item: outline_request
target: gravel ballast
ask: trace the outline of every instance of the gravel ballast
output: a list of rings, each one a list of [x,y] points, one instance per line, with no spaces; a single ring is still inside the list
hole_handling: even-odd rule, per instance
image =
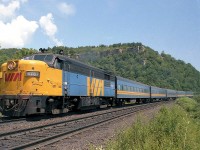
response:
[[[39,149],[46,150],[51,150],[49,149],[55,150],[60,149],[71,150],[85,150],[89,149],[94,146],[97,147],[105,147],[106,143],[110,140],[113,140],[119,132],[131,126],[134,122],[137,119],[138,115],[142,117],[144,121],[148,121],[154,117],[158,112],[163,105],[161,106],[157,106],[151,109],[139,112],[139,113],[131,115],[125,118],[113,121],[109,123],[107,123],[102,126],[96,127],[83,132],[72,136],[50,145],[41,148]],[[171,102],[165,105],[163,106],[170,107],[175,103]]]

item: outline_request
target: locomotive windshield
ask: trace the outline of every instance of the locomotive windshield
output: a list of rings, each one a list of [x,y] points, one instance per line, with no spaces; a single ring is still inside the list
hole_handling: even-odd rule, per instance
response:
[[[49,55],[48,53],[47,55],[41,54],[43,55],[39,54],[35,54],[37,55],[29,56],[22,59],[29,60],[38,60],[46,62],[48,65],[52,65],[54,63],[54,59],[55,59],[53,55]]]
[[[54,55],[35,55],[34,58],[34,60],[40,60],[48,63],[51,62],[52,62],[53,56]]]

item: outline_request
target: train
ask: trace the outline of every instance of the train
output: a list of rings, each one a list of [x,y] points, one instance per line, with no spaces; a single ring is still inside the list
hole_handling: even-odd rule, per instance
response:
[[[48,114],[57,114],[66,113],[70,111],[92,109],[113,106],[113,105],[122,106],[129,102],[144,103],[152,102],[158,100],[167,100],[185,96],[192,97],[194,92],[188,91],[179,91],[152,86],[134,81],[115,75],[110,72],[91,66],[76,60],[63,55],[61,50],[61,54],[55,54],[42,51],[22,59],[14,60],[10,60],[2,64],[0,70],[0,111],[3,115],[13,117],[18,117],[31,115]]]

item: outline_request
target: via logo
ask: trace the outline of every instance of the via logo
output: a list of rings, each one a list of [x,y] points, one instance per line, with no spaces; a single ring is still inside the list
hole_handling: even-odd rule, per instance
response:
[[[87,95],[90,96],[104,96],[104,80],[102,80],[94,78],[91,79],[90,77],[87,77]]]
[[[21,81],[21,78],[22,74],[20,73],[5,73],[5,80],[6,82],[11,81]]]

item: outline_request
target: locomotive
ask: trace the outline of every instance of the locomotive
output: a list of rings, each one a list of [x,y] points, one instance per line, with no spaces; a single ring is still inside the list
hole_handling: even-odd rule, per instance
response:
[[[127,102],[134,100],[138,103],[143,102],[143,103],[152,102],[156,100],[166,100],[173,99],[184,96],[191,96],[194,94],[189,91],[179,91],[161,88],[148,85],[113,75],[113,74],[104,70],[96,68],[63,55],[59,54],[45,53],[38,53],[20,60],[11,60],[3,64],[2,65],[0,71],[0,110],[3,115],[8,116],[23,116],[35,114],[54,114],[67,113],[68,111],[75,110],[94,109],[100,107],[105,107],[115,105],[123,106]]]

